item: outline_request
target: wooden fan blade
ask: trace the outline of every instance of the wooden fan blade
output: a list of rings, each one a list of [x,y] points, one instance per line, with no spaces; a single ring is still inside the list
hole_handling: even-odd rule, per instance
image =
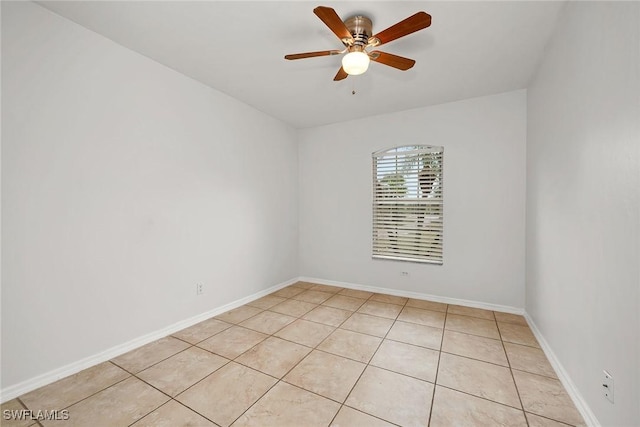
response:
[[[415,65],[415,60],[388,53],[378,51],[374,51],[369,54],[371,60],[382,64],[386,65],[405,71],[411,68]]]
[[[422,11],[417,13],[371,37],[370,39],[378,39],[379,41],[378,45],[381,45],[397,39],[412,33],[428,27],[431,25],[431,16]]]
[[[334,78],[334,81],[337,81],[342,80],[348,77],[348,75],[342,66]]]
[[[348,39],[352,40],[352,36],[350,32],[341,19],[337,14],[333,8],[321,6],[319,6],[314,9],[314,13],[325,23],[340,40],[344,39]]]
[[[292,54],[285,55],[285,59],[292,60],[307,58],[313,57],[326,56],[339,54],[342,52],[338,50],[328,50],[326,51],[308,52],[304,53]]]

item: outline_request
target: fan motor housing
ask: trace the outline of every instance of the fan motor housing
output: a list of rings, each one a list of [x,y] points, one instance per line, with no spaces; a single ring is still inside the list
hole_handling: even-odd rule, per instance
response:
[[[372,20],[365,16],[358,15],[347,19],[344,23],[347,28],[351,34],[354,40],[353,44],[363,46],[367,45],[369,39],[372,35]],[[343,39],[343,43],[348,44],[350,43],[346,43]]]

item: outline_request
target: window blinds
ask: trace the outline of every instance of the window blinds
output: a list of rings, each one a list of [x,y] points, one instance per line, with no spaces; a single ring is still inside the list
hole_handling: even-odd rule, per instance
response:
[[[442,264],[443,238],[443,147],[423,146],[403,146],[373,153],[373,258],[380,258]]]

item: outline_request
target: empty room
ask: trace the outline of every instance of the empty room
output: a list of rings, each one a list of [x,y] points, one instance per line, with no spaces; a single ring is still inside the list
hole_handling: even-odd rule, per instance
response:
[[[0,393],[2,426],[529,426],[640,426],[640,1],[365,1],[316,3],[301,1],[2,1],[1,6],[1,328]]]

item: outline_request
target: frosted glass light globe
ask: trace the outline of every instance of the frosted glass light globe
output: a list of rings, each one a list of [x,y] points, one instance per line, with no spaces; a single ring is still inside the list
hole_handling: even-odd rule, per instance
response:
[[[367,71],[370,61],[369,56],[365,52],[359,51],[354,51],[356,52],[351,52],[345,55],[342,60],[342,66],[345,72],[350,75],[358,75],[362,74]]]

